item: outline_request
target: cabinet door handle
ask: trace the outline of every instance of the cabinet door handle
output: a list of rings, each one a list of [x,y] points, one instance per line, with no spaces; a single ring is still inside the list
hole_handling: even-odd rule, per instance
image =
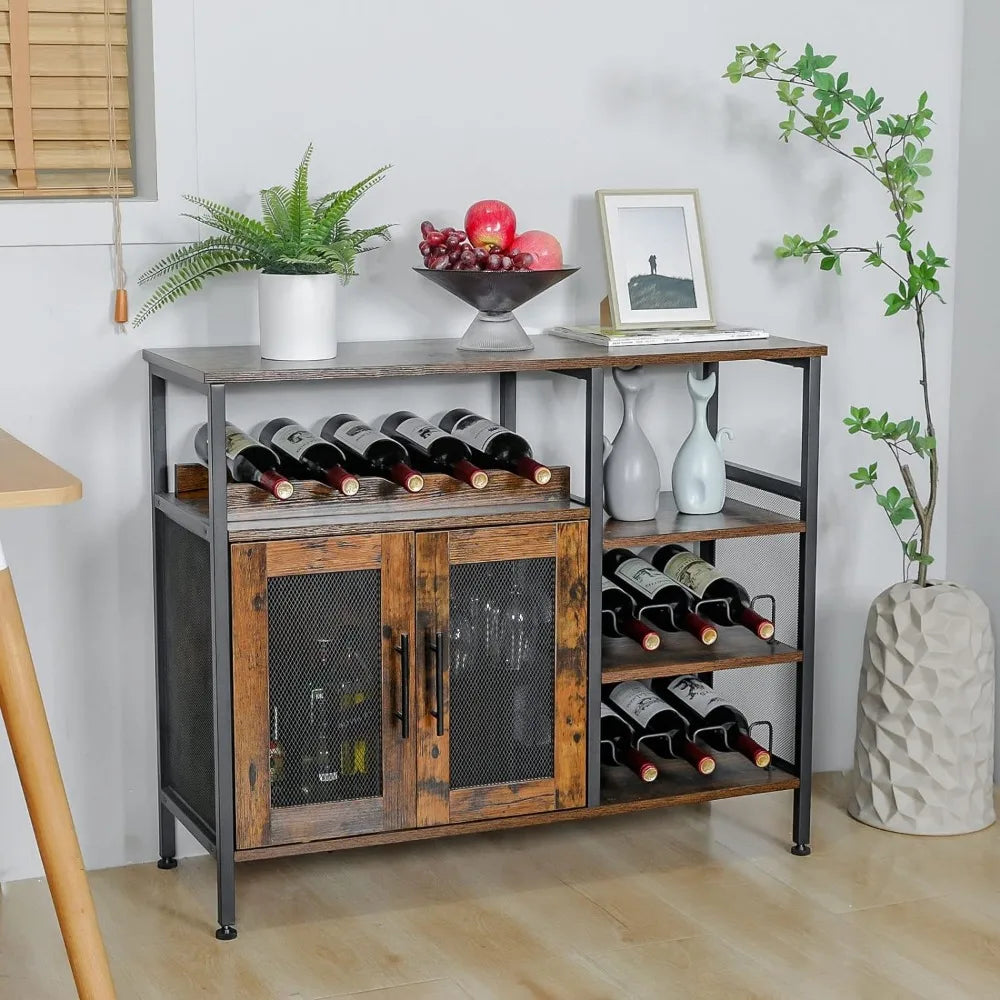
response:
[[[401,722],[401,736],[404,740],[410,737],[410,650],[408,633],[400,632],[399,645],[393,647],[394,651],[400,654],[401,670],[401,711],[393,714],[395,718]]]
[[[436,708],[429,713],[436,719],[436,734],[440,737],[444,735],[444,670],[445,648],[445,633],[440,631],[435,634],[435,642],[427,644],[434,654],[435,662],[435,696]]]

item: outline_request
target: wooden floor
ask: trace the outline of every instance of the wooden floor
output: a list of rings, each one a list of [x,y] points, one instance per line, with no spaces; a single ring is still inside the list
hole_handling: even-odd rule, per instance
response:
[[[279,1000],[364,996],[368,1000],[517,1000],[784,998],[799,1000],[914,997],[954,1000],[1000,997],[1000,827],[961,838],[914,838],[881,833],[851,821],[842,810],[843,780],[829,775],[817,784],[812,858],[798,859],[788,853],[791,792],[570,824],[243,866],[239,867],[239,939],[229,945],[215,942],[213,865],[206,858],[184,862],[172,873],[148,865],[97,872],[92,880],[121,1000]],[[0,904],[0,999],[47,1000],[74,996],[44,883],[9,884]]]

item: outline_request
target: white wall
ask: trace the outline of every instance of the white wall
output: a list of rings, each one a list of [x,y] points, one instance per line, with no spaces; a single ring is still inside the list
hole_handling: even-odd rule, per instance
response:
[[[765,88],[733,88],[720,77],[736,42],[777,38],[794,48],[810,40],[870,77],[892,104],[906,108],[926,86],[942,123],[927,222],[938,246],[954,245],[961,11],[929,0],[845,1],[842,18],[792,0],[606,4],[511,0],[496,10],[455,3],[316,4],[302,0],[198,3],[154,0],[159,203],[128,207],[128,268],[133,275],[155,258],[186,232],[176,220],[179,194],[194,190],[243,207],[260,187],[286,178],[309,139],[316,142],[316,189],[349,184],[382,162],[395,163],[389,179],[364,202],[356,221],[399,223],[397,242],[364,262],[364,274],[341,298],[344,339],[450,336],[468,323],[467,309],[411,274],[416,226],[423,217],[452,222],[478,197],[497,196],[513,202],[524,225],[555,231],[582,272],[523,311],[529,325],[592,320],[605,287],[593,192],[598,187],[700,187],[717,315],[728,322],[763,324],[778,334],[830,343],[824,382],[816,749],[819,768],[844,767],[850,758],[860,636],[868,600],[899,573],[895,544],[872,504],[851,491],[845,475],[869,455],[838,426],[849,403],[868,402],[897,411],[916,405],[915,368],[907,319],[881,320],[882,276],[852,271],[840,281],[773,260],[769,249],[785,230],[814,230],[831,220],[851,239],[870,239],[884,231],[884,206],[860,172],[804,143],[781,147],[774,138],[779,109]],[[105,867],[156,855],[145,382],[138,351],[145,346],[246,342],[254,336],[252,280],[239,276],[165,312],[130,337],[118,337],[108,323],[109,255],[104,243],[107,221],[87,207],[61,217],[50,207],[0,205],[0,274],[3,311],[0,424],[81,474],[88,490],[83,503],[64,509],[2,515],[0,529],[14,569],[88,865]],[[722,416],[739,434],[731,453],[783,474],[796,474],[798,407],[795,380],[781,369],[724,370]],[[525,381],[523,419],[545,456],[573,459],[582,398],[578,385],[539,376]],[[290,408],[308,418],[340,405],[374,415],[398,401],[399,384],[286,392],[271,403],[252,393],[234,395],[234,414],[247,422],[271,409]],[[8,750],[0,746],[0,880],[40,871]],[[680,373],[664,373],[643,411],[666,475],[689,421]],[[436,410],[444,399],[490,405],[487,383],[404,384],[413,409]],[[934,316],[933,353],[942,436],[946,434],[951,312],[945,307]],[[198,411],[187,396],[171,407],[171,439],[183,448]],[[609,429],[616,427],[620,403],[609,393]],[[886,45],[903,27],[906,45]]]
[[[957,333],[953,352],[950,511],[948,522],[948,577],[973,587],[989,605],[996,625],[1000,611],[1000,581],[995,570],[1000,562],[1000,536],[996,529],[995,515],[1000,487],[1000,466],[995,457],[1000,420],[996,402],[996,373],[1000,364],[1000,320],[994,290],[995,235],[1000,222],[1000,212],[994,195],[997,158],[1000,154],[1000,110],[985,86],[983,67],[992,64],[992,54],[1000,40],[1000,8],[990,0],[966,0],[961,121],[961,157],[955,307]],[[998,761],[1000,757],[1000,734],[998,730]]]

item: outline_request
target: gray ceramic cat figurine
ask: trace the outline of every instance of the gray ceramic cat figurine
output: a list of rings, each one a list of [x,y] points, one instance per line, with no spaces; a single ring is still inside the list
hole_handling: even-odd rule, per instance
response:
[[[714,439],[710,432],[707,421],[707,406],[716,389],[716,376],[714,372],[704,379],[698,379],[690,370],[686,379],[693,404],[694,420],[692,429],[678,453],[673,466],[671,479],[674,498],[678,511],[685,514],[714,514],[722,510],[725,500],[726,481],[725,460],[721,447],[722,438],[732,439],[733,435],[729,428],[721,428]]]
[[[644,368],[640,366],[629,369],[613,368],[613,377],[623,399],[624,415],[621,425],[604,463],[605,508],[612,517],[619,520],[636,521],[653,519],[657,513],[661,483],[660,471],[654,450],[638,422],[636,412],[638,396],[649,384]]]

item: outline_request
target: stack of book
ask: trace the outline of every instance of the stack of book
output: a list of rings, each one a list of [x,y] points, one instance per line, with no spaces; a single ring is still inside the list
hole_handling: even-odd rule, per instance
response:
[[[649,328],[620,330],[608,327],[594,326],[556,326],[545,331],[556,336],[603,346],[608,348],[649,346],[743,340],[764,339],[770,336],[766,331],[754,328],[720,327],[700,329],[691,328],[679,329]]]

